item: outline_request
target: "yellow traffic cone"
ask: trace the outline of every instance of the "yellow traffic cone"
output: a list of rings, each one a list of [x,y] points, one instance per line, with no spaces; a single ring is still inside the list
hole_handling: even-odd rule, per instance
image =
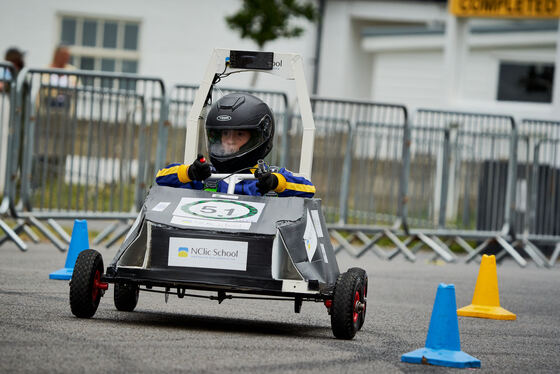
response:
[[[458,316],[474,317],[505,320],[516,320],[516,315],[508,311],[500,306],[498,285],[496,265],[496,261],[495,256],[483,255],[471,304],[457,310]]]

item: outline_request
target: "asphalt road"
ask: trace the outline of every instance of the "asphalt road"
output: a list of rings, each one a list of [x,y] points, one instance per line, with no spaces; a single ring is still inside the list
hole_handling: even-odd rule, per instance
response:
[[[339,255],[339,267],[361,266],[366,269],[370,278],[367,319],[363,328],[353,341],[334,340],[326,310],[320,303],[304,303],[301,314],[294,314],[292,303],[279,301],[227,300],[220,304],[206,299],[170,297],[167,305],[162,294],[141,293],[136,312],[117,312],[114,306],[112,288],[106,293],[94,318],[86,320],[76,318],[71,314],[68,302],[68,282],[48,280],[48,273],[63,267],[65,255],[48,244],[32,245],[27,253],[22,253],[12,243],[0,246],[0,372],[145,372],[246,373],[340,373],[446,372],[460,370],[433,366],[400,363],[402,354],[424,346],[437,286],[441,282],[455,284],[457,306],[470,305],[478,271],[478,263],[434,265],[427,262],[427,255],[413,264],[398,257],[391,262],[380,261],[370,253],[357,261],[343,253]],[[560,372],[560,264],[551,270],[538,269],[531,264],[524,270],[508,260],[498,268],[501,306],[518,315],[516,322],[459,317],[462,350],[482,361],[481,371],[495,373]],[[116,251],[101,249],[106,264]]]

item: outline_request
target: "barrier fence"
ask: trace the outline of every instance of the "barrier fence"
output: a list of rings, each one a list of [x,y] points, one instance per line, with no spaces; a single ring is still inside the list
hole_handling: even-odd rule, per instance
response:
[[[55,219],[89,218],[102,219],[130,219],[135,217],[142,204],[147,188],[151,185],[156,168],[161,162],[157,157],[158,140],[167,108],[164,84],[160,79],[121,74],[49,69],[29,69],[21,72],[18,78],[17,114],[13,122],[13,137],[10,142],[20,151],[12,153],[11,174],[15,183],[11,183],[8,198],[18,217],[30,217],[30,222],[41,230],[62,251],[65,247],[37,218],[48,219],[48,224],[66,241],[70,240]]]
[[[10,63],[6,62],[0,62],[0,193],[2,196],[2,200],[0,204],[0,228],[5,232],[3,241],[8,240],[14,241],[19,248],[24,251],[27,250],[27,246],[16,233],[1,217],[8,215],[10,208],[11,181],[12,179],[11,166],[13,162],[13,152],[18,150],[11,143],[15,112],[16,92],[16,74],[14,66]]]
[[[403,106],[350,100],[342,100],[314,97],[311,100],[316,126],[313,168],[313,180],[318,192],[331,212],[327,218],[328,222],[359,224],[379,224],[392,225],[403,216],[403,190],[398,188],[405,183],[406,174],[402,165],[403,137],[408,124],[406,110]],[[299,161],[293,157],[299,154],[299,145],[301,141],[301,128],[298,117],[296,113],[296,125],[289,142],[294,144],[288,164],[295,169]]]
[[[526,119],[520,123],[518,170],[518,202],[516,206],[516,231],[521,232],[526,231],[533,237],[548,235],[560,236],[560,122],[530,120]]]
[[[4,192],[6,176],[6,168],[9,125],[11,123],[14,112],[11,103],[15,101],[15,95],[16,91],[15,86],[16,83],[15,78],[16,76],[14,67],[11,63],[5,62],[0,62],[0,193],[3,194]]]
[[[467,252],[466,261],[473,261],[480,253],[495,250],[499,259],[509,255],[523,267],[530,258],[539,266],[553,266],[560,254],[560,122],[526,119],[517,124],[511,116],[419,109],[410,117],[405,106],[370,102],[312,97],[312,105],[316,126],[312,178],[322,203],[336,251],[345,250],[357,257],[371,251],[381,258],[390,259],[401,253],[412,262],[421,248],[426,247],[434,252],[434,257],[450,262],[458,260],[457,253],[450,249],[453,244]],[[18,76],[3,74],[0,78],[0,132],[3,175],[3,197],[0,215],[14,217],[16,224],[13,228],[0,219],[0,226],[5,233],[0,242],[12,240],[24,251],[28,246],[17,235],[24,231],[34,240],[38,239],[29,226],[35,226],[63,251],[70,238],[56,220],[82,218],[111,221],[94,240],[93,245],[108,239],[108,247],[125,235],[159,169],[167,163],[183,161],[186,121],[198,86],[176,85],[168,93],[161,79],[136,75],[49,69],[25,69]],[[274,151],[268,158],[269,163],[298,170],[302,120],[284,92],[223,88],[215,86],[212,93],[213,101],[229,92],[245,91],[253,94],[269,104],[275,116],[276,132]],[[200,131],[200,151],[206,155],[204,133]],[[387,240],[395,246],[392,250],[379,246],[381,240]],[[549,260],[541,250],[556,246]],[[0,64],[2,72],[14,72],[9,64]]]
[[[507,180],[509,163],[515,151],[515,127],[513,118],[506,116],[451,112],[419,109],[415,117],[414,132],[424,133],[428,131],[432,132],[429,143],[424,145],[421,155],[431,162],[431,166],[421,172],[425,175],[430,172],[434,174],[435,181],[429,190],[416,194],[412,191],[410,201],[418,200],[424,202],[420,211],[427,211],[430,219],[424,221],[426,226],[470,230],[476,229],[481,231],[500,230],[508,219],[511,208],[511,198],[505,198],[513,194],[507,189],[512,186]],[[409,213],[410,220],[423,218]],[[412,148],[414,149],[416,142],[413,135]],[[438,216],[433,218],[433,212],[437,212]],[[418,177],[410,180],[422,180]]]

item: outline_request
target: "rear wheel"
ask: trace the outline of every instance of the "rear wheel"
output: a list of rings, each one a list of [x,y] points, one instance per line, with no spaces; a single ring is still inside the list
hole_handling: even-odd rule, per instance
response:
[[[104,292],[109,286],[105,283],[101,282],[101,276],[103,273],[103,261],[100,253],[91,249],[82,251],[78,256],[74,268],[72,278],[70,282],[70,295],[69,295],[71,310],[74,315],[81,318],[89,318],[94,315],[98,307],[101,298]]]
[[[367,274],[365,270],[360,268],[355,267],[349,269],[348,272],[352,272],[358,276],[362,279],[363,288],[360,295],[363,303],[363,309],[359,316],[359,325],[358,330],[361,329],[365,321],[366,310],[367,302],[368,282],[368,278]]]
[[[354,272],[347,272],[340,275],[335,285],[331,309],[331,327],[336,338],[343,339],[352,339],[360,327],[360,316],[365,306],[363,298],[363,290],[364,286],[361,277]]]
[[[137,304],[139,296],[139,286],[135,284],[116,283],[114,289],[114,299],[115,307],[120,311],[126,311],[130,312],[134,310]]]

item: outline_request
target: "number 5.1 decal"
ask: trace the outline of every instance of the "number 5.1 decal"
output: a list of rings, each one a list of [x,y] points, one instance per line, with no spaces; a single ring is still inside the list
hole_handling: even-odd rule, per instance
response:
[[[223,205],[222,207],[215,205],[206,205],[206,202],[203,202],[197,205],[189,204],[189,209],[190,213],[197,215],[201,213],[207,214],[210,218],[223,218],[224,216],[222,213],[225,211],[225,218],[244,218],[256,214],[256,210],[252,207],[248,207],[243,204],[243,208],[248,208],[250,212],[246,213],[243,211],[239,215],[239,208],[224,209]],[[197,207],[199,212],[196,213]],[[238,213],[234,216],[234,212]]]
[[[212,199],[197,199],[183,198],[180,203],[174,214],[179,215],[208,219],[244,221],[255,222],[257,221],[264,204],[258,203],[226,200]]]

